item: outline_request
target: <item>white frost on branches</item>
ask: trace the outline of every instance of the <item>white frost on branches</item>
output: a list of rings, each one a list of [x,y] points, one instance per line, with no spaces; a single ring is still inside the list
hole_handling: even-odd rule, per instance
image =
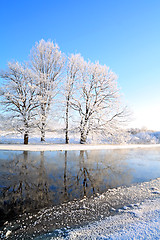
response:
[[[76,87],[77,91],[72,95],[71,103],[71,107],[79,114],[79,125],[78,125],[81,137],[80,139],[80,143],[85,143],[87,139],[89,133],[94,132],[103,133],[107,133],[107,131],[112,131],[120,122],[124,116],[125,109],[120,110],[119,101],[119,90],[117,86],[117,78],[116,74],[111,71],[108,67],[100,65],[98,62],[94,64],[95,63],[86,62],[81,60],[79,79],[76,83]]]
[[[103,138],[111,138],[119,142],[123,140],[126,134],[119,134],[123,132],[121,125],[126,122],[127,114],[126,109],[120,101],[120,92],[117,86],[117,75],[111,71],[109,67],[100,65],[99,62],[93,63],[89,61],[87,63],[80,54],[72,54],[68,57],[64,56],[57,45],[50,41],[44,41],[43,39],[35,44],[31,51],[29,63],[22,65],[17,62],[13,63],[8,63],[8,70],[0,74],[6,83],[0,93],[3,99],[2,101],[7,111],[12,113],[13,118],[18,120],[18,127],[24,134],[24,142],[28,144],[28,135],[33,127],[38,127],[41,133],[41,141],[45,141],[45,135],[47,127],[47,122],[49,119],[51,128],[51,119],[54,126],[53,115],[62,120],[61,111],[65,120],[65,127],[63,130],[65,133],[65,142],[69,144],[69,134],[71,131],[71,124],[80,134],[80,143],[86,143],[88,136],[94,135],[99,136],[103,136]],[[58,103],[58,109],[55,108]]]
[[[62,72],[65,61],[65,59],[59,48],[57,44],[54,45],[53,42],[47,41],[46,43],[43,39],[37,43],[36,43],[35,47],[31,50],[31,54],[30,59],[31,59],[30,64],[34,78],[34,83],[36,91],[37,97],[38,103],[39,101],[39,106],[38,110],[39,120],[38,125],[41,132],[41,141],[45,141],[45,134],[46,122],[51,106],[53,100],[57,94],[58,92],[58,85],[60,80],[60,76]]]
[[[37,98],[36,94],[35,89],[33,86],[33,80],[31,72],[25,65],[22,65],[17,62],[12,63],[10,61],[8,64],[8,70],[4,72],[2,72],[1,76],[5,81],[2,89],[3,93],[3,98],[2,103],[5,107],[5,111],[11,112],[13,113],[12,117],[19,120],[18,121],[17,127],[20,131],[24,133],[24,143],[27,144],[28,142],[28,135],[31,128],[33,128],[34,124],[34,120],[36,119],[36,114],[35,110],[38,106]]]

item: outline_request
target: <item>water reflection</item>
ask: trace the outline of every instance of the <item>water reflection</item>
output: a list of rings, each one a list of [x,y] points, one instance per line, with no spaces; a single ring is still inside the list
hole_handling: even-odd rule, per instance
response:
[[[79,159],[76,173],[74,174],[72,182],[74,183],[73,186],[72,191],[75,196],[75,198],[77,194],[79,197],[88,196],[98,192],[101,193],[107,189],[110,188],[116,187],[131,182],[132,176],[131,172],[133,171],[129,168],[124,160],[125,159],[125,155],[122,156],[118,158],[116,151],[114,154],[109,152],[101,152],[101,155],[97,152],[88,151],[88,152],[84,151],[80,151],[79,155]]]
[[[144,172],[144,164],[140,161],[147,157],[140,150],[136,153],[131,150],[103,150],[99,151],[89,151],[39,152],[20,152],[0,151],[0,221],[5,220],[18,214],[43,208],[43,207],[58,204],[67,201],[92,195],[96,193],[101,193],[107,190],[107,189],[123,185],[129,185],[129,184],[137,181],[137,176],[139,172],[138,167],[141,166]],[[157,170],[157,161],[159,164],[160,169],[160,152],[155,156],[159,159],[155,162]],[[141,156],[136,165],[132,163],[137,161],[138,156]],[[149,156],[149,151],[146,155]]]
[[[22,154],[16,155],[16,157],[11,160],[5,160],[1,159],[0,164],[1,162],[1,172],[0,179],[1,184],[0,188],[1,192],[0,197],[0,219],[6,218],[7,219],[21,213],[23,213],[32,209],[38,209],[45,206],[49,205],[51,203],[51,199],[49,189],[49,179],[46,173],[46,169],[44,165],[44,153],[41,151],[39,161],[35,160],[29,157],[29,153],[25,151]]]

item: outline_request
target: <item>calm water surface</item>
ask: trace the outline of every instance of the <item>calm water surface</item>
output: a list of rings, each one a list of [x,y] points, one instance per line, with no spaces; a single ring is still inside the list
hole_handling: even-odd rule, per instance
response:
[[[90,196],[96,193],[102,193],[108,189],[124,185],[128,186],[133,183],[141,182],[160,177],[160,149],[152,149],[136,150],[131,149],[129,150],[109,150],[87,151],[72,151],[40,152],[6,151],[0,151],[0,223],[1,223],[22,213],[31,211],[35,211],[44,207],[59,204],[63,202],[84,197],[85,196]]]

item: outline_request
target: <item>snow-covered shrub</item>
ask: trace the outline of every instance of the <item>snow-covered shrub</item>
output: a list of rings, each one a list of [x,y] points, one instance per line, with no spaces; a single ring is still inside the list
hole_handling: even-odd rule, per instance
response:
[[[99,133],[94,133],[88,137],[87,143],[95,143],[99,144],[97,143],[110,144],[126,144],[130,141],[131,137],[129,132],[127,130],[123,129],[115,129],[115,131],[114,132],[112,128],[112,131],[105,132],[101,132],[98,134]]]
[[[157,137],[152,134],[154,133],[144,132],[138,132],[140,133],[132,134],[131,135],[130,143],[135,144],[158,144],[160,142],[158,138]]]

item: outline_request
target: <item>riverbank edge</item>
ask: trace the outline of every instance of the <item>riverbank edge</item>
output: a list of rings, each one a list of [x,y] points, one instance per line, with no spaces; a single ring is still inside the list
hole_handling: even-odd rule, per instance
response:
[[[78,150],[82,151],[89,150],[108,150],[129,149],[154,148],[160,148],[160,144],[132,144],[118,145],[100,144],[31,144],[27,145],[19,144],[0,144],[0,150],[20,151],[73,151]]]
[[[8,221],[4,224],[4,228],[0,232],[1,239],[6,239],[7,232],[10,234],[9,238],[10,240],[21,239],[53,239],[52,236],[55,236],[55,231],[59,232],[57,239],[59,240],[66,239],[73,240],[92,239],[108,239],[112,239],[109,234],[114,234],[120,230],[128,229],[129,224],[133,223],[137,220],[141,221],[141,217],[146,210],[155,211],[153,210],[159,211],[160,195],[160,178],[158,178],[150,181],[132,185],[128,187],[122,186],[117,188],[109,189],[105,192],[91,197],[64,203],[60,205],[42,209],[36,214],[23,214],[19,219],[9,222]],[[74,228],[68,228],[68,223],[72,218],[75,222],[77,217],[78,221]],[[68,229],[68,238],[62,238],[64,226]],[[140,208],[145,202],[149,202],[149,209],[144,210]],[[152,208],[152,204],[155,199],[159,199],[159,201],[156,209]],[[57,216],[63,216],[63,223],[59,224],[57,221]],[[105,216],[105,210],[113,212],[113,215]],[[89,212],[93,214],[93,219],[88,219]],[[95,218],[95,210],[99,214]],[[144,221],[144,227],[142,230],[146,227],[146,221]],[[121,221],[121,216],[125,219]],[[101,228],[101,223],[105,224]],[[65,209],[69,209],[66,213]],[[56,225],[53,226],[56,220]],[[100,233],[99,236],[95,233]],[[106,207],[109,206],[110,210]],[[81,217],[79,219],[79,213]],[[122,237],[117,239],[123,239]],[[140,239],[146,239],[145,237]],[[82,225],[82,220],[84,221]],[[105,238],[100,237],[105,236]],[[94,232],[96,235],[93,235]]]

